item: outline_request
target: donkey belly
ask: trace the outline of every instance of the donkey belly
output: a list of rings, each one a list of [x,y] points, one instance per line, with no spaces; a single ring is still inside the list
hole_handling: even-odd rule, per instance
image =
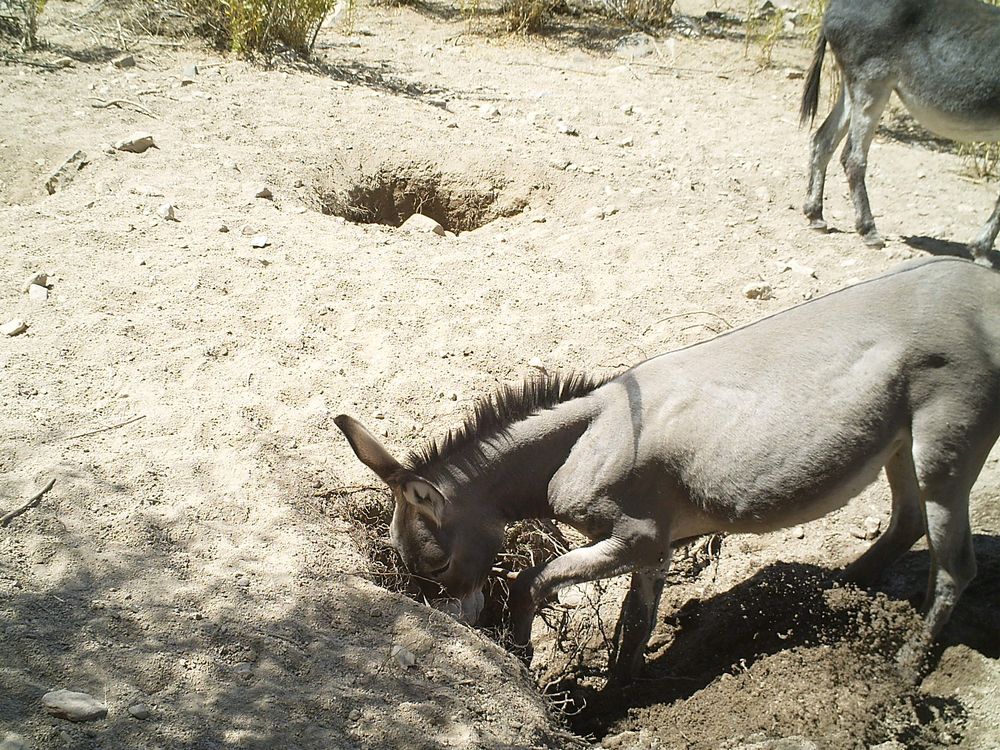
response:
[[[952,140],[966,142],[1000,140],[1000,101],[993,103],[993,107],[985,106],[966,112],[957,111],[944,108],[937,103],[915,95],[899,86],[897,93],[909,112],[923,127],[939,136]]]

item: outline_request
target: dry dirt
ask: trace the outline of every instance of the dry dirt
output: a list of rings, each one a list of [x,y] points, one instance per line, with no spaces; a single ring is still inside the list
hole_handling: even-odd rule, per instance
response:
[[[323,30],[316,65],[285,61],[270,69],[218,55],[195,43],[124,33],[85,4],[49,0],[39,31],[50,47],[0,69],[0,323],[21,317],[28,331],[0,341],[0,511],[9,511],[55,477],[53,491],[0,532],[0,738],[6,748],[187,748],[566,747],[578,742],[567,729],[615,748],[1000,748],[1000,472],[995,451],[972,497],[981,575],[961,604],[918,688],[902,681],[885,655],[911,624],[928,557],[917,548],[873,595],[831,586],[830,570],[866,546],[850,532],[868,517],[889,518],[883,481],[839,512],[796,533],[726,538],[678,565],[652,645],[649,678],[624,691],[601,691],[600,632],[612,623],[618,584],[608,586],[596,609],[572,597],[546,615],[564,637],[561,652],[540,619],[536,676],[555,702],[543,699],[532,675],[486,637],[377,584],[349,504],[375,491],[331,420],[344,410],[373,425],[400,452],[452,426],[474,398],[543,366],[606,373],[885,270],[905,258],[952,250],[975,234],[996,198],[996,186],[968,180],[958,157],[880,136],[871,150],[869,187],[887,249],[867,250],[854,235],[844,180],[832,169],[827,214],[837,233],[814,235],[800,214],[808,139],[795,118],[808,53],[800,38],[778,44],[774,66],[760,71],[738,38],[669,36],[650,47],[596,19],[578,18],[542,41],[478,33],[449,8],[358,9],[351,26]],[[86,691],[108,703],[108,718],[79,725],[45,715],[39,698],[56,687]],[[355,219],[394,220],[419,206],[458,235],[416,234]],[[51,172],[78,149],[89,163],[50,196],[43,187]],[[158,147],[137,155],[108,148],[139,129],[152,133]],[[32,301],[20,287],[37,272],[48,273],[49,299]],[[748,300],[741,289],[758,280],[773,286],[773,299]],[[138,65],[115,69],[125,39]],[[676,8],[696,18],[712,8],[693,0]],[[415,655],[409,669],[391,654],[396,645]],[[328,213],[367,202],[349,221]],[[63,55],[75,60],[69,68],[38,67]],[[151,708],[148,720],[129,716],[135,703]],[[177,222],[158,215],[162,203],[173,203]],[[274,198],[253,197],[266,183]]]

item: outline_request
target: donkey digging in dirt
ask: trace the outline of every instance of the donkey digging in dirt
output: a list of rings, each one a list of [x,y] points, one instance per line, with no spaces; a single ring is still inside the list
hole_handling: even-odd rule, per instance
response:
[[[482,605],[481,589],[502,542],[505,524],[524,518],[554,518],[584,533],[594,542],[520,573],[512,585],[511,613],[514,642],[528,646],[535,608],[561,587],[631,572],[631,587],[623,606],[610,677],[625,682],[641,668],[673,547],[712,532],[766,532],[812,520],[842,506],[885,470],[892,493],[892,516],[887,531],[845,573],[852,581],[871,581],[926,533],[932,559],[924,614],[930,636],[937,635],[976,570],[968,513],[969,493],[1000,430],[1000,275],[967,261],[945,258],[924,261],[839,291],[695,345],[655,357],[603,382],[577,376],[529,381],[480,402],[462,427],[400,464],[363,425],[343,414],[335,419],[359,458],[390,486],[396,503],[389,538],[410,571],[437,581],[473,621]]]
[[[875,227],[865,184],[868,151],[880,116],[894,90],[918,123],[934,133],[956,141],[1000,141],[1000,8],[975,0],[830,0],[823,19],[812,65],[805,83],[800,112],[802,125],[813,120],[817,111],[820,79],[826,44],[830,46],[843,77],[838,98],[831,112],[812,137],[809,182],[804,212],[814,229],[827,230],[823,215],[824,177],[830,158],[846,133],[847,139],[841,158],[854,205],[856,229],[868,245],[880,248],[885,244]],[[974,260],[985,265],[1000,227],[1000,197],[992,214],[970,248]]]

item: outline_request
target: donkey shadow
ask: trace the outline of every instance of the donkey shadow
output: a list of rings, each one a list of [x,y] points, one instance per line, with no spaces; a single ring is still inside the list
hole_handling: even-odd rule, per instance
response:
[[[973,256],[968,245],[964,243],[927,236],[905,236],[901,238],[904,244],[912,248],[934,256],[943,256],[956,257],[971,260]]]
[[[630,685],[582,691],[586,708],[574,723],[577,731],[602,732],[627,715],[630,710],[686,699],[733,669],[747,669],[761,659],[797,647],[863,639],[858,627],[878,616],[879,610],[891,610],[897,615],[909,605],[918,608],[925,592],[929,563],[928,551],[910,551],[881,577],[865,596],[863,590],[836,605],[829,592],[844,588],[837,580],[837,571],[806,563],[773,563],[730,589],[705,600],[691,599],[671,614],[666,600],[661,609],[661,622],[651,640],[645,677]],[[1000,535],[974,535],[979,572],[962,597],[929,656],[926,668],[933,669],[947,646],[963,644],[991,658],[1000,658]],[[906,635],[883,630],[884,643],[868,645],[889,660]],[[873,602],[879,592],[888,600],[880,605]]]

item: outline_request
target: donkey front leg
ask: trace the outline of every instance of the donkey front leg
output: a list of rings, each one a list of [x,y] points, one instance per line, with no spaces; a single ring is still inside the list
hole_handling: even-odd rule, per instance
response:
[[[517,577],[512,587],[510,601],[512,634],[515,645],[527,649],[530,643],[532,621],[538,606],[558,590],[566,586],[619,575],[638,567],[634,547],[614,537],[572,550],[547,563],[524,570]]]
[[[609,671],[613,682],[624,683],[636,677],[643,667],[644,652],[655,625],[657,611],[667,572],[667,563],[660,567],[635,571],[632,575],[631,587],[624,601],[619,621],[616,627],[614,648],[609,665]]]
[[[974,261],[983,265],[997,265],[990,257],[992,248],[1000,229],[1000,198],[999,196],[991,216],[983,228],[979,236],[969,245]]]
[[[842,153],[841,160],[847,179],[855,211],[855,225],[858,233],[868,246],[879,248],[886,244],[877,231],[869,202],[866,186],[867,156],[879,120],[894,87],[894,82],[888,80],[878,81],[845,80],[850,104],[850,119],[847,142]]]

